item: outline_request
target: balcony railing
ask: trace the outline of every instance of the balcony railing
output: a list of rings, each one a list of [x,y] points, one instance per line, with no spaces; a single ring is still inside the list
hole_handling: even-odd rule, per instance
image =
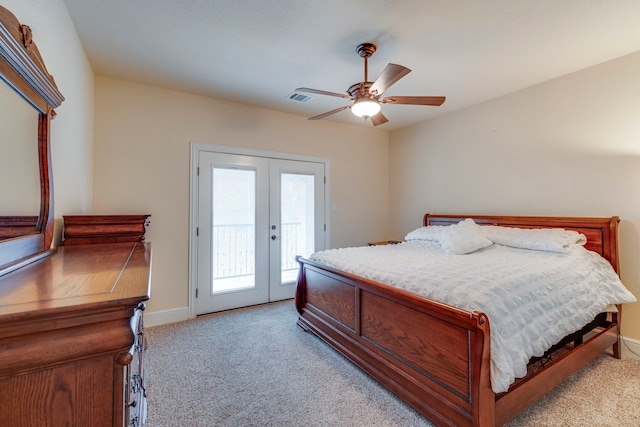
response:
[[[230,224],[228,225],[217,225],[213,227],[213,279],[220,279],[251,275],[255,274],[255,226],[251,224]],[[281,232],[281,267],[282,271],[297,270],[296,255],[307,255],[305,249],[307,240],[306,231],[302,223],[284,223]]]

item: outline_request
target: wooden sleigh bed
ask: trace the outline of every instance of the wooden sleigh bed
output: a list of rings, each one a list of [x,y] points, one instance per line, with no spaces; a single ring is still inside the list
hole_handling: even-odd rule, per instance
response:
[[[528,376],[513,383],[507,392],[497,394],[491,389],[490,370],[490,326],[486,314],[457,309],[407,292],[298,257],[300,265],[295,303],[299,314],[298,325],[318,336],[437,425],[460,426],[501,426],[587,363],[608,349],[612,349],[614,357],[620,358],[620,313],[602,313],[580,331],[562,340],[550,350],[551,361],[543,365],[531,360]],[[618,217],[602,218],[441,215],[426,214],[423,225],[452,225],[468,217],[482,225],[497,225],[524,228],[563,228],[583,233],[587,238],[586,248],[602,255],[618,273],[617,238]]]

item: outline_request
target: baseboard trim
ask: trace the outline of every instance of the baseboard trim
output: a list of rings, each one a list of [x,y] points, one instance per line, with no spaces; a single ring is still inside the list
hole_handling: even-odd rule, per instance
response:
[[[150,312],[144,312],[144,321],[145,327],[149,327],[178,322],[185,321],[189,319],[189,307],[184,307],[180,308]]]
[[[625,337],[621,337],[622,343],[622,357],[636,359],[640,360],[640,341],[633,339]]]

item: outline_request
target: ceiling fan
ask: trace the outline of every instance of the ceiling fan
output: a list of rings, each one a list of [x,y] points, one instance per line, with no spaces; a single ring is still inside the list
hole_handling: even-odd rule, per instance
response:
[[[418,105],[439,106],[444,103],[446,97],[440,96],[391,96],[380,99],[384,91],[410,72],[409,68],[397,64],[389,63],[378,78],[373,82],[368,82],[368,59],[376,50],[376,45],[372,43],[363,43],[357,46],[356,51],[364,60],[364,81],[356,83],[350,86],[346,94],[331,92],[304,87],[296,89],[296,92],[301,92],[345,98],[351,100],[352,104],[344,106],[310,118],[308,120],[316,120],[321,119],[349,108],[357,116],[371,119],[374,127],[388,122],[381,110],[381,104],[403,104]]]

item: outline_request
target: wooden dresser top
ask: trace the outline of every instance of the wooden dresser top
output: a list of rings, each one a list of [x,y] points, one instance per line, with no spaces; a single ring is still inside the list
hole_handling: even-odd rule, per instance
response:
[[[60,247],[54,254],[6,275],[0,278],[0,322],[49,315],[59,312],[67,314],[72,311],[80,311],[92,307],[126,303],[128,299],[133,303],[149,299],[150,293],[151,244],[139,242]]]

